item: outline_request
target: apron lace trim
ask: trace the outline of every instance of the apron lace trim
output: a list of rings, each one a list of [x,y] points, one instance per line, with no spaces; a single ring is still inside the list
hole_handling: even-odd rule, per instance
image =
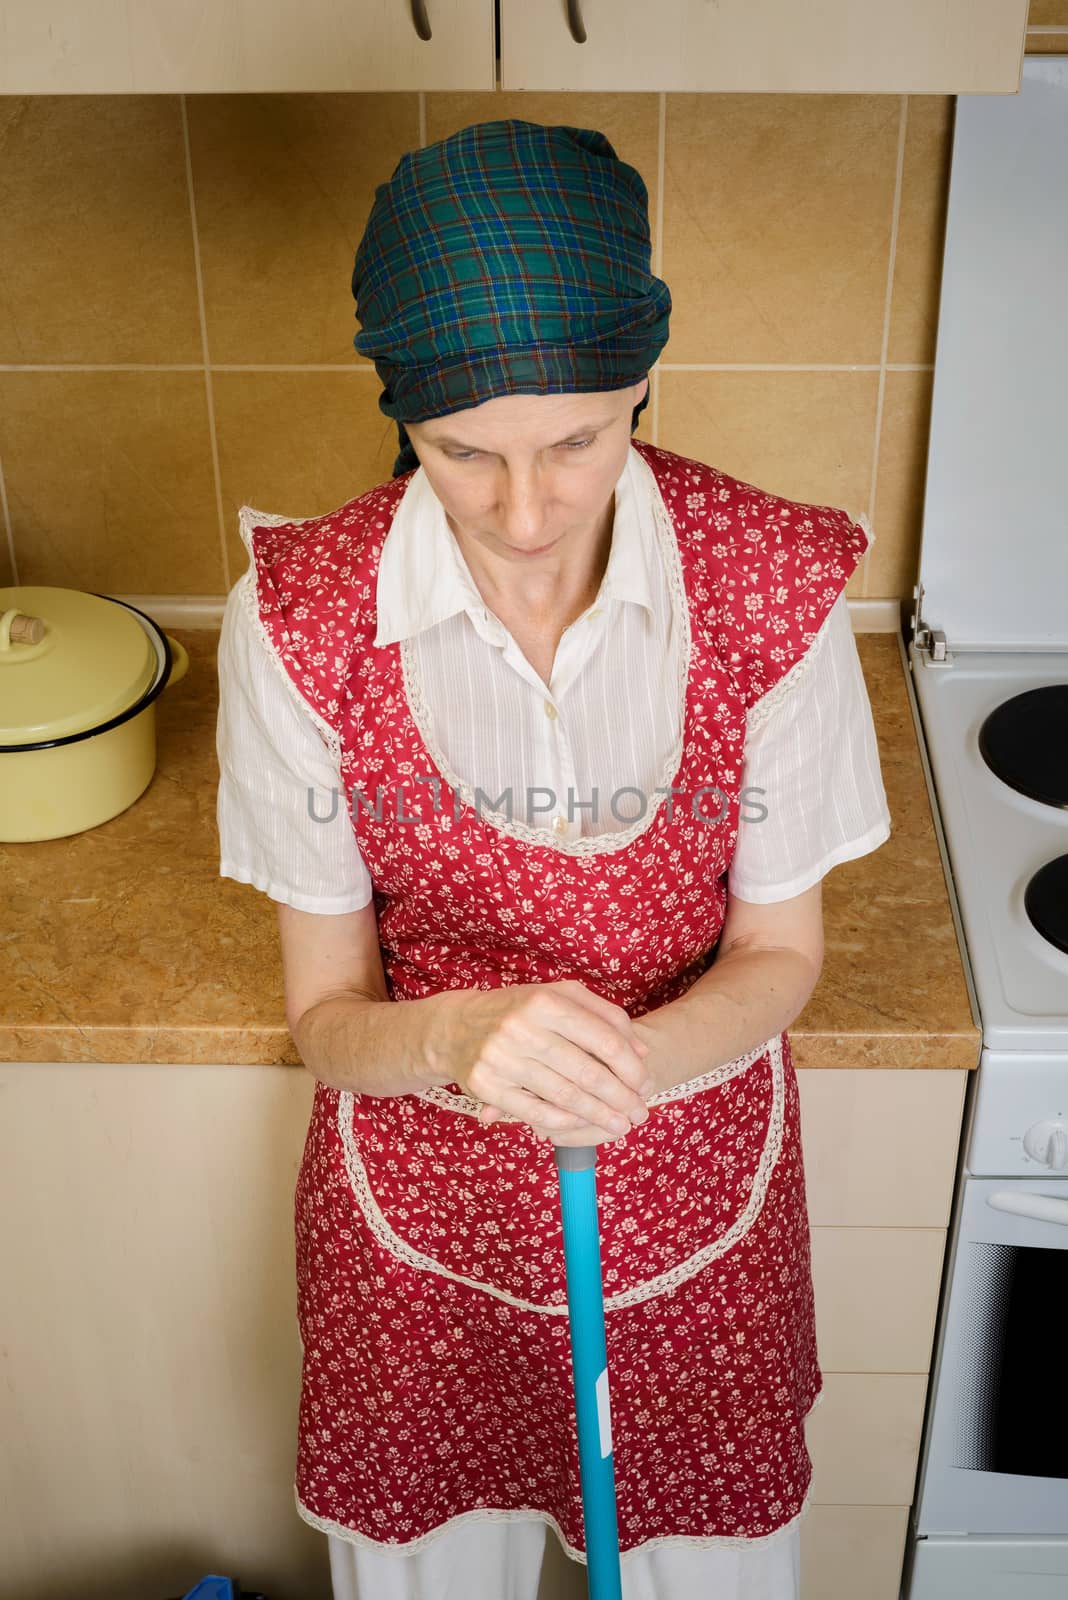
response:
[[[660,1105],[683,1099],[728,1081],[759,1059],[771,1049],[773,1040],[768,1040],[733,1060],[685,1082],[653,1095],[647,1103],[651,1105]],[[432,1086],[416,1093],[415,1097],[477,1119],[482,1102],[475,1098],[462,1093],[455,1093],[442,1086]],[[506,1116],[498,1118],[498,1125],[505,1123],[513,1124],[523,1121],[519,1118]]]
[[[566,1554],[573,1560],[587,1565],[586,1554],[569,1543],[556,1519],[548,1512],[523,1509],[513,1510],[481,1507],[454,1517],[416,1539],[402,1544],[377,1541],[333,1520],[319,1516],[304,1505],[294,1483],[294,1496],[297,1512],[301,1519],[323,1533],[363,1548],[400,1555],[424,1551],[447,1532],[467,1523],[480,1521],[503,1522],[541,1521],[552,1529]],[[628,1551],[621,1552],[621,1564],[626,1564],[629,1556],[667,1546],[695,1549],[723,1548],[748,1549],[767,1546],[794,1536],[811,1502],[812,1480],[801,1505],[794,1517],[769,1534],[755,1537],[737,1536],[690,1536],[682,1535],[654,1537]],[[821,1389],[809,1410],[814,1409],[824,1398],[825,1390]]]
[[[605,1313],[649,1300],[673,1289],[734,1247],[753,1225],[762,1208],[770,1179],[780,1154],[784,1122],[784,1067],[781,1034],[765,1045],[772,1065],[772,1100],[767,1133],[747,1203],[723,1235],[678,1264],[649,1279],[604,1297]],[[337,1128],[342,1144],[347,1174],[354,1198],[377,1244],[390,1255],[418,1271],[433,1272],[523,1310],[564,1318],[569,1314],[565,1291],[558,1302],[540,1303],[519,1298],[488,1282],[452,1271],[437,1260],[407,1243],[390,1225],[374,1197],[353,1133],[354,1094],[350,1090],[338,1093]],[[718,1083],[736,1075],[765,1052],[762,1048],[705,1076]],[[684,1087],[699,1093],[694,1079]]]

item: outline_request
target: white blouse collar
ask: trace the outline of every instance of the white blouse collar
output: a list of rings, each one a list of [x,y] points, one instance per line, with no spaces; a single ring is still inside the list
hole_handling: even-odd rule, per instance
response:
[[[420,465],[413,476],[397,510],[380,554],[376,596],[378,626],[374,642],[377,648],[409,637],[437,624],[459,611],[467,611],[474,620],[485,622],[486,607],[446,519],[445,512]],[[612,599],[637,603],[654,613],[652,563],[658,559],[655,526],[645,478],[637,472],[637,452],[632,447],[615,489],[615,510],[609,559],[595,604],[602,605]]]

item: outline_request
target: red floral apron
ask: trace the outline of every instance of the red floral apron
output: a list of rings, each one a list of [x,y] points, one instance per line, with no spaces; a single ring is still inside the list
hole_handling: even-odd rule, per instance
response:
[[[654,479],[658,537],[684,638],[681,745],[642,815],[620,833],[566,842],[488,812],[430,745],[426,709],[404,641],[376,649],[375,587],[381,546],[412,474],[388,482],[322,518],[252,527],[249,538],[265,637],[303,697],[333,733],[357,840],[372,877],[385,974],[395,1003],[447,990],[577,979],[636,1018],[682,995],[711,963],[725,914],[727,870],[737,838],[746,712],[801,659],[866,548],[867,536],[843,511],[781,500],[696,461],[631,440]],[[318,1082],[295,1198],[299,1330],[304,1345],[295,1498],[307,1523],[353,1541],[413,1548],[462,1515],[543,1517],[575,1560],[585,1556],[557,1172],[550,1145],[515,1120],[484,1128],[459,1085],[388,1098],[343,1092]],[[804,1509],[812,1471],[802,1424],[820,1391],[796,1078],[786,1033],[652,1100],[648,1122],[599,1149],[597,1174],[620,1552],[672,1538],[745,1544],[778,1531]]]

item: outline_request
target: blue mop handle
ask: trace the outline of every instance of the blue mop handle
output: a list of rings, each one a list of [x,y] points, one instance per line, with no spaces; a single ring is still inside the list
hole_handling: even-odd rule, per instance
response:
[[[617,1518],[612,1449],[601,1260],[595,1182],[596,1146],[554,1147],[560,1191],[588,1575],[589,1600],[622,1600]]]

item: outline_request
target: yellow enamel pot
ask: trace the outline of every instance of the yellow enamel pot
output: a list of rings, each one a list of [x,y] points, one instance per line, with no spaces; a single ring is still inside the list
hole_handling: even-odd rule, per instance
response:
[[[68,837],[100,825],[128,808],[147,788],[156,770],[155,700],[168,685],[178,681],[188,669],[187,652],[143,611],[110,597],[46,585],[0,588],[0,842],[25,842]]]

